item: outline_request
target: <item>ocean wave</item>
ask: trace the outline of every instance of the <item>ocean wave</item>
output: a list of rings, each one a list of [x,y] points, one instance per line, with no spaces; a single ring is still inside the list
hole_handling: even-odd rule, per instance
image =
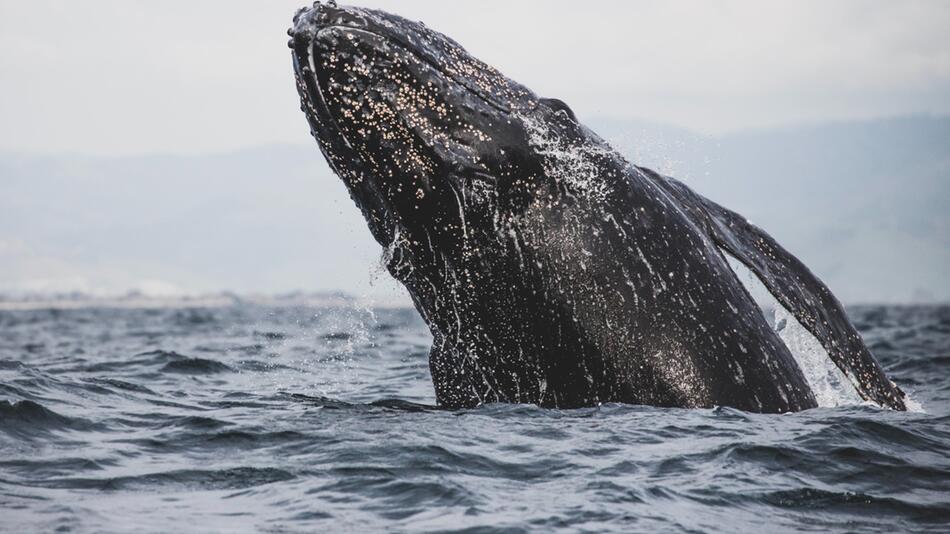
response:
[[[194,375],[205,374],[213,374],[234,371],[231,367],[217,361],[199,358],[188,358],[172,361],[166,364],[161,368],[161,372],[170,373],[190,374]]]
[[[183,469],[130,476],[95,478],[72,477],[68,478],[55,478],[39,482],[22,484],[54,489],[114,491],[128,490],[133,491],[170,491],[197,490],[210,491],[244,489],[294,479],[295,475],[287,471],[270,467],[261,468],[255,467],[237,467],[228,469],[210,470]]]
[[[43,434],[50,431],[65,430],[87,431],[101,429],[101,425],[79,417],[67,417],[47,408],[36,402],[29,400],[23,400],[16,402],[0,401],[0,432],[6,432],[21,437]]]
[[[1,312],[0,363],[0,501],[17,506],[18,522],[0,516],[0,530],[54,529],[65,524],[80,532],[110,530],[112,523],[142,519],[157,530],[214,530],[225,513],[244,528],[294,531],[496,529],[515,531],[760,531],[823,531],[939,532],[949,520],[950,448],[950,337],[940,308],[861,308],[854,312],[867,339],[889,346],[878,355],[896,381],[927,405],[927,413],[902,413],[860,405],[822,408],[778,416],[749,413],[725,407],[694,410],[611,404],[573,410],[553,410],[530,405],[492,404],[466,410],[444,410],[436,406],[428,373],[429,332],[410,310],[379,310],[374,317],[323,309],[234,306],[183,314],[171,309]],[[29,343],[43,344],[42,350],[24,351]]]

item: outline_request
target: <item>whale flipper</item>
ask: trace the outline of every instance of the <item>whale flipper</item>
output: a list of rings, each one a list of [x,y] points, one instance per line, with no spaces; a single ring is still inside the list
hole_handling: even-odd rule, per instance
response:
[[[851,381],[862,398],[894,409],[905,410],[904,393],[887,378],[883,370],[872,356],[839,302],[824,283],[800,261],[776,242],[772,237],[740,215],[705,198],[678,181],[646,169],[640,169],[671,195],[691,217],[720,247],[749,268],[780,303],[820,342],[832,360]]]

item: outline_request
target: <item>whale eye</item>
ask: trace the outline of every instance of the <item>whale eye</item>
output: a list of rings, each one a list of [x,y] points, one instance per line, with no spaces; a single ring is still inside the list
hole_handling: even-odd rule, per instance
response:
[[[564,102],[559,99],[553,98],[543,98],[539,100],[555,112],[562,112],[575,123],[577,122],[576,116],[569,106]]]

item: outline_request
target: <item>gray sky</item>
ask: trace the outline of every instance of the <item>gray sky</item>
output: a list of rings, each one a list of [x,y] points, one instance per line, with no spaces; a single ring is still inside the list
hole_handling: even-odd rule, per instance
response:
[[[710,133],[823,120],[950,112],[950,1],[707,1],[494,1],[376,0],[360,2],[418,19],[455,38],[475,54],[543,95],[564,98],[582,117],[640,118]],[[109,155],[161,152],[198,153],[271,143],[307,143],[307,128],[298,109],[284,32],[299,1],[79,1],[0,0],[0,150]]]

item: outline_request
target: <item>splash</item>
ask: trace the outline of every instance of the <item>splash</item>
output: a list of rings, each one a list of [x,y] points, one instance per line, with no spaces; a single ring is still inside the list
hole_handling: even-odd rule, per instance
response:
[[[557,131],[536,118],[525,115],[516,116],[525,125],[529,143],[541,159],[543,169],[548,177],[566,185],[573,194],[585,197],[591,201],[603,202],[609,195],[609,186],[603,178],[603,169],[601,163],[604,158],[613,158],[617,156],[609,146],[589,143],[577,143],[560,136]]]
[[[739,279],[759,306],[766,318],[795,358],[815,396],[820,407],[832,407],[861,405],[879,407],[876,403],[863,400],[847,376],[836,366],[820,343],[785,307],[781,305],[756,276],[743,264],[724,250],[720,249]],[[905,405],[908,412],[926,413],[922,404],[905,392]]]
[[[813,335],[799,323],[793,315],[776,301],[771,311],[771,325],[793,354],[821,407],[830,407],[861,404],[865,402],[844,374],[832,361],[827,352]]]
[[[846,375],[836,366],[820,343],[787,309],[782,306],[755,275],[738,260],[726,252],[722,251],[736,275],[762,310],[769,323],[789,349],[801,369],[806,380],[813,392],[820,407],[833,407],[861,405],[865,403]]]

